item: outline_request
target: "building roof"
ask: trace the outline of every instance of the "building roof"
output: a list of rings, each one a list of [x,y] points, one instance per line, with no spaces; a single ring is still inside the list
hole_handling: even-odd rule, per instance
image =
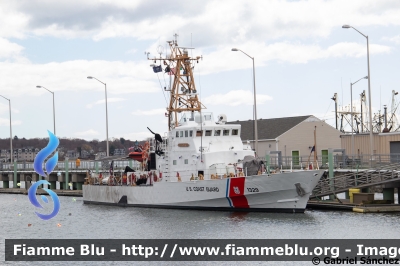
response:
[[[258,139],[274,139],[286,132],[305,120],[312,116],[310,115],[305,116],[289,117],[266,119],[257,119],[258,135]],[[241,138],[243,141],[248,140],[254,140],[254,120],[248,120],[246,121],[235,121],[225,123],[227,124],[241,124]]]

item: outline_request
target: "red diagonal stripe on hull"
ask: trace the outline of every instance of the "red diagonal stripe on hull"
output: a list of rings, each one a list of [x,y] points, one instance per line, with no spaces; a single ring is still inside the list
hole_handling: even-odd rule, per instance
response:
[[[244,177],[241,177],[237,178],[231,178],[230,180],[229,193],[229,197],[231,201],[234,208],[249,208],[248,202],[246,197],[244,194],[245,190],[244,192],[245,186],[244,188],[245,183],[245,179]]]

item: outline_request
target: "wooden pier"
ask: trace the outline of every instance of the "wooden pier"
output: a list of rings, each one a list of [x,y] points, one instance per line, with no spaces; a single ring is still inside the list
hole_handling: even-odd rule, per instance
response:
[[[379,213],[396,212],[400,212],[400,204],[357,204],[351,203],[347,200],[341,199],[341,203],[337,201],[322,201],[310,200],[307,205],[307,209],[324,210],[347,211],[362,213]]]

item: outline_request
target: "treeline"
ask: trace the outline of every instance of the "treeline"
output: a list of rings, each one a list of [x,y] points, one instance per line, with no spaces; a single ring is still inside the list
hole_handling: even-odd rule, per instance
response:
[[[59,148],[66,152],[69,150],[74,150],[78,152],[85,150],[91,153],[96,153],[100,151],[106,151],[106,140],[100,141],[96,139],[89,141],[82,139],[74,138],[70,139],[66,138],[59,138],[60,141]],[[22,138],[18,138],[18,136],[14,136],[13,141],[13,150],[31,147],[41,149],[45,147],[48,143],[48,138],[34,138],[30,139]],[[110,156],[113,154],[115,149],[121,149],[123,148],[127,150],[130,147],[134,146],[136,140],[134,141],[129,140],[122,138],[112,138],[109,141]],[[9,138],[7,139],[0,139],[0,149],[10,150],[10,142]],[[143,143],[140,140],[139,143]]]

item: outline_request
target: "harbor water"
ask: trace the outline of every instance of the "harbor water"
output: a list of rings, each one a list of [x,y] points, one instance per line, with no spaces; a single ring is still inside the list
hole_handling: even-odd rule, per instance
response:
[[[0,194],[0,265],[132,265],[132,262],[4,262],[4,245],[5,239],[142,239],[312,239],[398,239],[400,235],[400,213],[364,214],[350,212],[306,210],[305,214],[279,213],[246,213],[178,210],[104,206],[83,204],[82,197],[59,197],[61,206],[60,211],[57,216],[50,220],[44,221],[38,218],[34,212],[36,208],[32,206],[26,195]],[[161,265],[210,265],[216,263],[210,262],[165,262]],[[260,265],[260,262],[238,262],[237,265]],[[293,263],[275,262],[268,262],[267,265],[293,265]],[[312,265],[311,262],[294,262],[298,265]],[[218,265],[232,265],[232,262],[218,262]],[[146,264],[150,262],[135,262],[134,264]],[[153,265],[159,265],[159,262],[152,262]]]

